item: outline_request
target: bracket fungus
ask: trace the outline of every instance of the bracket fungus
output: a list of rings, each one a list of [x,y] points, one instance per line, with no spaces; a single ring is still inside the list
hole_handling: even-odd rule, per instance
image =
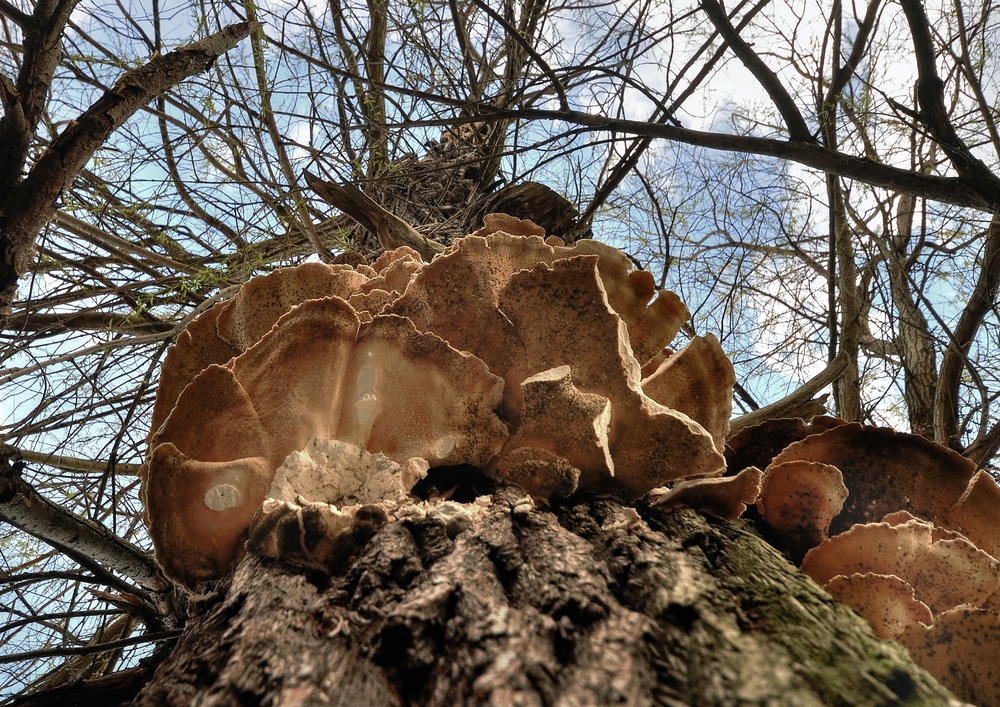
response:
[[[725,520],[734,520],[743,515],[748,505],[753,503],[760,494],[762,472],[755,467],[748,467],[734,475],[721,477],[699,478],[681,481],[660,495],[656,489],[653,493],[658,495],[651,500],[653,504],[667,507],[676,506],[688,506],[709,512]]]
[[[850,606],[869,622],[877,636],[886,639],[897,639],[907,627],[919,623],[927,625],[933,623],[933,616],[929,607],[915,597],[913,587],[897,576],[871,573],[857,573],[849,575],[838,574],[831,579],[823,586],[838,600]]]
[[[481,506],[449,502],[420,510],[408,494],[416,481],[436,466],[473,467],[502,483],[516,484],[541,503],[585,489],[637,498],[657,488],[652,503],[689,505],[734,519],[753,501],[775,542],[832,592],[867,617],[880,636],[896,639],[947,685],[965,698],[996,695],[996,673],[963,653],[979,633],[1000,634],[1000,487],[968,459],[922,438],[827,418],[774,420],[727,437],[734,373],[715,336],[695,337],[679,351],[669,348],[689,314],[685,306],[615,248],[587,239],[568,247],[529,221],[490,214],[478,233],[458,240],[428,263],[407,246],[386,252],[371,264],[307,264],[252,279],[236,296],[207,310],[180,333],[163,364],[141,478],[145,515],[159,562],[168,576],[189,587],[223,576],[245,548],[262,556],[330,571],[359,550],[383,522],[415,513],[448,513],[456,534],[481,516]]]
[[[841,512],[849,491],[844,484],[842,472],[836,467],[825,463],[794,460],[770,465],[762,481],[760,497],[757,501],[757,508],[762,520],[775,530],[783,541],[781,549],[787,550],[794,560],[800,561],[807,551],[828,539],[831,521]]]
[[[838,575],[873,573],[898,577],[911,587],[915,597],[936,613],[964,604],[979,605],[1000,589],[1000,563],[959,535],[934,538],[936,527],[922,520],[912,520],[899,525],[884,523],[858,524],[808,552],[802,563],[802,570],[820,584],[826,584]]]
[[[434,465],[461,464],[486,465],[507,438],[506,428],[493,412],[500,402],[502,383],[476,357],[457,351],[435,335],[416,331],[406,318],[380,315],[364,325],[345,299],[330,297],[309,300],[288,310],[259,341],[224,365],[210,364],[184,388],[168,418],[151,438],[143,489],[148,525],[162,566],[169,576],[188,584],[220,575],[231,560],[237,543],[262,502],[275,471],[289,453],[302,449],[315,437],[342,439],[368,451],[384,453],[399,464],[417,456]],[[207,487],[232,486],[227,507],[179,500],[175,490],[187,479]],[[257,473],[233,479],[232,468],[249,466]],[[234,520],[213,524],[211,519],[225,516]],[[203,542],[206,552],[195,549]]]
[[[886,514],[898,510],[907,510],[919,517],[931,520],[943,518],[960,498],[977,470],[975,464],[956,452],[917,435],[902,433],[886,428],[867,427],[857,423],[841,424],[791,444],[773,459],[772,465],[794,460],[823,463],[835,466],[842,473],[849,495],[840,514],[833,520],[831,533],[842,532],[855,523],[877,522]]]
[[[158,558],[168,576],[188,586],[223,575],[250,538],[249,547],[266,556],[293,556],[307,565],[330,565],[387,517],[395,502],[428,467],[468,465],[504,483],[515,483],[542,502],[587,488],[637,498],[656,486],[685,479],[720,477],[726,468],[720,447],[731,408],[732,368],[714,337],[701,338],[670,358],[663,355],[689,314],[675,294],[656,290],[651,274],[633,269],[628,257],[611,247],[589,240],[567,247],[528,221],[489,215],[484,236],[462,238],[428,264],[407,246],[384,253],[371,265],[309,263],[252,279],[231,300],[215,305],[183,331],[164,361],[142,477],[146,518]],[[395,479],[380,493],[330,497],[331,490],[359,473]],[[324,456],[321,475],[298,473],[305,452]],[[312,539],[292,549],[282,539],[294,537]],[[647,395],[641,371],[654,369]],[[709,486],[691,499],[712,497]]]
[[[992,477],[959,454],[918,436],[859,425],[823,420],[812,430],[801,423],[775,421],[741,431],[729,454],[729,459],[758,459],[769,452],[775,455],[766,469],[758,509],[776,545],[801,562],[801,568],[836,597],[866,617],[879,637],[895,639],[908,648],[912,657],[960,697],[984,705],[999,704],[995,644],[986,662],[979,659],[984,650],[975,635],[997,636],[1000,626],[1000,530],[1000,489]]]
[[[982,706],[996,705],[1000,699],[1000,613],[972,607],[959,607],[939,615],[930,626],[919,622],[911,624],[900,635],[899,640],[907,649],[915,661],[961,697],[969,702]]]

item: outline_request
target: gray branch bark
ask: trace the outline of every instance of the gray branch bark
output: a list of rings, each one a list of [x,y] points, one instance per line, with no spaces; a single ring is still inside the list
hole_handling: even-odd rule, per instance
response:
[[[149,609],[148,620],[156,624],[156,617],[165,613],[159,609],[160,600],[153,595],[168,589],[168,585],[153,558],[119,537],[100,523],[78,516],[41,495],[18,475],[16,464],[9,464],[10,458],[16,458],[13,448],[5,446],[0,474],[0,519],[45,542],[80,564],[107,586],[135,595],[142,599]]]

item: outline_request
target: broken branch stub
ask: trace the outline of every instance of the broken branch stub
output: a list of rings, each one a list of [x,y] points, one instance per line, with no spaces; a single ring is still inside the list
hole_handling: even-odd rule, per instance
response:
[[[168,576],[188,586],[223,575],[248,538],[269,556],[281,552],[274,533],[301,523],[330,531],[330,540],[293,553],[309,565],[343,555],[345,545],[335,538],[350,537],[358,503],[370,509],[356,517],[381,518],[429,467],[464,465],[477,468],[501,482],[517,484],[542,501],[584,489],[611,491],[634,499],[669,481],[722,476],[726,464],[715,442],[722,438],[731,403],[731,369],[714,338],[685,349],[687,364],[677,358],[673,385],[661,374],[656,395],[681,407],[687,390],[701,399],[684,407],[692,416],[653,399],[643,391],[641,368],[662,353],[683,324],[688,312],[673,293],[657,292],[648,273],[633,270],[627,256],[591,240],[570,248],[557,241],[501,233],[462,239],[428,265],[409,247],[385,253],[371,266],[307,264],[251,280],[235,298],[210,310],[179,337],[164,365],[142,478],[146,518],[158,557]],[[349,497],[332,503],[319,489],[342,486],[364,457],[379,473],[406,477],[385,500]],[[341,445],[321,466],[328,483],[285,469],[294,456],[322,439]],[[531,223],[494,217],[489,222],[536,234]],[[711,508],[712,485],[690,497]],[[710,351],[712,361],[698,362],[699,351]]]

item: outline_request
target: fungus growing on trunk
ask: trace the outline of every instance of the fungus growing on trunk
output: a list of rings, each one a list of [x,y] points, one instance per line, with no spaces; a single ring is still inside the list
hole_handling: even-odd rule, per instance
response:
[[[799,418],[775,418],[756,425],[745,427],[727,438],[725,452],[728,467],[741,469],[750,466],[766,469],[780,452],[792,443],[842,424],[847,424],[842,419],[826,416],[818,416],[807,422]]]
[[[841,511],[849,493],[838,467],[823,463],[794,460],[788,462],[774,463],[765,470],[757,506],[761,519],[776,531],[782,549],[788,552],[794,561],[800,562],[805,553],[827,539],[831,522]]]
[[[836,576],[869,573],[897,576],[912,587],[914,596],[936,613],[964,604],[980,605],[1000,588],[1000,563],[957,534],[935,540],[935,526],[918,519],[894,526],[887,523],[860,524],[809,551],[803,560],[801,569],[820,584],[825,585]]]
[[[388,499],[329,499],[323,495],[342,481],[288,481],[294,454],[327,443],[341,445],[322,467],[324,475],[352,475],[358,468],[412,479],[432,466],[466,465],[523,488],[542,501],[582,489],[601,490],[637,497],[666,482],[721,475],[726,465],[712,435],[720,442],[730,409],[731,367],[714,339],[698,340],[656,377],[657,394],[679,406],[688,395],[700,397],[685,408],[714,429],[710,434],[697,420],[644,394],[640,372],[678,333],[688,311],[675,295],[655,288],[650,274],[634,270],[626,255],[592,240],[568,248],[559,241],[497,232],[485,238],[465,237],[427,265],[408,247],[386,252],[370,266],[308,264],[253,279],[237,296],[195,320],[168,355],[164,366],[142,478],[146,517],[157,554],[168,575],[189,586],[223,574],[249,531],[253,546],[266,555],[280,552],[280,532],[325,533],[327,538],[289,552],[311,566],[325,565],[344,552],[361,508],[368,530],[384,516],[369,509]],[[739,487],[741,498],[750,493],[746,475],[719,484],[716,499],[708,486],[689,497],[710,507]],[[491,216],[488,225],[539,234],[534,223]]]
[[[791,444],[773,459],[773,464],[796,460],[818,462],[833,465],[843,474],[844,482],[850,493],[841,512],[832,522],[831,533],[840,533],[856,523],[876,522],[886,514],[898,510],[908,510],[918,517],[937,522],[945,517],[961,497],[977,469],[974,463],[950,449],[934,443],[920,436],[896,432],[886,428],[866,427],[856,423],[839,425]]]
[[[476,357],[457,351],[433,334],[417,332],[407,319],[382,315],[363,325],[350,305],[338,297],[308,300],[287,312],[261,340],[223,366],[214,363],[197,375],[183,390],[165,423],[151,438],[151,451],[143,472],[147,522],[160,561],[168,575],[187,584],[218,575],[224,567],[221,546],[231,549],[261,504],[276,469],[289,453],[304,448],[314,437],[342,439],[364,450],[381,453],[401,464],[416,456],[433,465],[459,464],[486,465],[507,438],[506,426],[492,413],[501,400],[502,383]],[[188,543],[177,546],[177,517],[204,516],[203,506],[243,522],[241,529],[230,523],[201,522],[197,530],[210,564]],[[254,483],[232,483],[232,468],[248,465],[253,459]],[[213,505],[204,494],[216,485],[236,488]],[[202,496],[178,496],[176,489],[186,483],[206,488]],[[195,511],[186,505],[202,503]]]
[[[930,608],[915,597],[913,587],[898,576],[872,573],[856,573],[848,576],[838,575],[829,580],[824,586],[836,599],[850,606],[870,623],[877,636],[886,639],[897,639],[907,627],[920,623],[929,625],[934,621]]]
[[[808,549],[800,567],[835,596],[867,618],[879,636],[898,640],[909,649],[913,658],[962,698],[984,704],[996,704],[995,655],[982,664],[974,632],[995,636],[1000,625],[1000,576],[998,518],[1000,511],[1000,488],[986,472],[977,472],[973,462],[922,437],[854,424],[826,425],[826,429],[807,436],[805,424],[774,422],[741,431],[729,459],[756,458],[764,451],[798,437],[777,454],[767,470],[758,509],[773,533],[773,542],[797,560],[801,551]],[[766,438],[773,431],[778,442]],[[828,526],[834,537],[825,538]]]
[[[724,450],[732,409],[732,395],[735,382],[735,372],[718,339],[713,334],[705,336],[694,336],[684,348],[668,356],[653,372],[643,377],[640,386],[646,395],[661,404],[683,413],[700,424],[711,434],[718,450]]]
[[[761,471],[755,467],[749,467],[732,476],[693,479],[680,482],[652,500],[652,504],[666,506],[686,506],[709,512],[718,517],[727,520],[735,520],[745,512],[748,505],[753,503],[759,496],[762,476]]]
[[[915,661],[966,701],[979,705],[996,705],[1000,692],[1000,615],[993,611],[968,607],[960,607],[938,615],[933,624],[928,626],[918,622],[908,626],[899,637],[899,641],[905,646]]]

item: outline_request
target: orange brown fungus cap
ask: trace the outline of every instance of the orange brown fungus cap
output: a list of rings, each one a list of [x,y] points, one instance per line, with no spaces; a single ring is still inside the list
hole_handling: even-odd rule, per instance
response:
[[[725,520],[735,520],[745,512],[747,505],[753,503],[760,493],[762,471],[754,467],[749,467],[732,476],[690,480],[679,482],[663,495],[653,500],[653,504],[667,507],[686,506],[709,512],[716,516]]]
[[[303,448],[314,437],[339,438],[402,463],[415,456],[434,464],[484,464],[498,452],[508,433],[493,411],[501,400],[502,383],[476,357],[455,350],[433,334],[417,332],[409,321],[398,317],[379,317],[362,326],[351,306],[335,297],[304,302],[281,317],[269,334],[225,366],[213,365],[200,372],[181,394],[166,422],[152,440],[143,489],[150,531],[160,562],[171,577],[186,584],[206,578],[203,567],[220,567],[220,547],[232,547],[232,524],[200,523],[206,555],[175,544],[176,518],[207,513],[198,495],[180,497],[173,490],[186,479],[197,488],[219,485],[236,468],[256,459],[254,470],[265,469],[262,483],[248,485],[226,509],[229,517],[248,522],[261,503],[276,469],[290,452]],[[195,504],[195,512],[183,504]]]
[[[897,576],[913,588],[915,597],[926,604],[935,614],[965,603],[978,605],[1000,588],[1000,570],[998,562],[963,538],[934,540],[934,525],[915,520],[897,526],[881,523],[857,525],[846,532],[831,538],[807,553],[800,568],[817,582],[824,585],[837,575],[872,573]]]
[[[918,623],[908,627],[898,639],[907,649],[914,660],[962,699],[977,705],[997,705],[1000,694],[1000,615],[992,611],[967,607],[961,607],[938,615],[931,627]]]
[[[847,422],[835,417],[817,416],[807,423],[799,418],[775,418],[753,426],[744,428],[729,437],[726,442],[725,454],[728,468],[745,468],[753,465],[765,470],[773,460],[786,446],[810,436]]]
[[[824,587],[836,599],[848,605],[868,621],[879,638],[896,640],[907,627],[917,623],[929,624],[933,621],[932,614],[928,606],[914,597],[913,588],[905,581],[893,575],[867,573],[835,576]]]
[[[161,368],[159,385],[153,410],[147,443],[165,421],[182,390],[198,373],[211,364],[223,364],[240,353],[239,349],[217,335],[216,322],[226,303],[220,302],[191,322],[177,337],[173,345],[168,350]]]
[[[570,248],[557,239],[545,241],[532,223],[496,216],[490,225],[535,234],[527,238],[502,232],[462,239],[427,265],[408,247],[384,253],[372,266],[308,264],[254,279],[235,297],[195,320],[168,355],[158,395],[141,491],[156,553],[169,576],[189,586],[222,574],[240,551],[249,520],[266,501],[270,518],[294,524],[302,513],[275,505],[291,503],[297,491],[274,495],[275,473],[318,439],[336,443],[338,461],[321,473],[350,474],[351,449],[387,457],[373,467],[415,479],[432,466],[474,466],[541,499],[568,495],[579,488],[609,491],[635,498],[659,485],[688,478],[721,476],[726,466],[711,433],[690,416],[642,392],[641,366],[660,355],[688,317],[687,309],[674,294],[656,290],[650,273],[634,270],[626,255],[592,240]],[[684,408],[713,428],[720,441],[728,411],[729,375],[718,376],[718,391],[704,387],[714,373],[731,371],[714,338],[695,342],[656,378],[662,398],[680,406],[688,394],[700,399]],[[686,491],[688,500],[714,509],[735,490],[742,504],[756,483],[750,473]],[[355,514],[322,515],[342,532]],[[711,349],[714,360],[693,366],[695,351]],[[738,501],[729,501],[722,515],[732,515]],[[331,485],[314,479],[312,489]]]
[[[512,364],[506,375],[506,410],[520,410],[520,385],[531,373],[570,364],[574,385],[581,391],[601,395],[610,401],[611,417],[607,443],[614,462],[614,476],[594,482],[592,488],[607,488],[635,498],[668,481],[697,476],[719,476],[724,470],[723,460],[707,432],[693,420],[646,397],[639,387],[639,365],[631,355],[625,325],[603,298],[593,255],[555,261],[550,268],[543,265],[514,274],[498,298],[498,307],[515,329],[523,346],[523,357]],[[537,317],[539,310],[551,314],[548,320]]]
[[[695,336],[684,348],[665,359],[655,370],[641,381],[642,390],[649,397],[663,405],[683,413],[700,424],[711,434],[718,450],[723,450],[732,412],[732,395],[735,382],[735,372],[718,339],[713,334],[705,336]]]
[[[806,552],[827,539],[831,521],[840,513],[848,494],[841,472],[835,467],[827,464],[795,460],[771,465],[765,471],[757,507],[762,520],[777,532],[781,549],[787,551],[795,563],[800,561]]]
[[[631,261],[618,250],[597,241],[586,239],[578,241],[574,246],[550,246],[540,237],[523,237],[499,231],[484,237],[470,236],[460,240],[421,271],[421,276],[390,311],[411,318],[419,329],[434,331],[458,348],[486,354],[492,346],[502,347],[505,339],[476,348],[474,344],[490,337],[504,335],[502,322],[487,321],[477,322],[475,314],[485,316],[492,313],[499,292],[515,272],[564,259],[584,255],[597,255],[599,273],[608,303],[624,322],[628,330],[633,355],[641,365],[658,354],[677,335],[690,313],[676,295],[664,290],[657,292],[650,273],[634,270]],[[463,323],[484,325],[487,331],[463,332]],[[492,370],[497,370],[491,361],[485,358]]]
[[[986,471],[978,471],[957,503],[945,515],[944,520],[947,527],[952,528],[963,534],[978,547],[996,559],[1000,559],[1000,490],[995,480]]]
[[[148,512],[147,519],[159,562],[167,576],[188,586],[223,575],[239,551],[248,526],[267,493],[274,472],[267,460],[260,457],[213,462],[190,459],[169,442],[156,446],[147,462],[155,472],[149,476],[144,490]]]
[[[217,324],[219,336],[241,351],[247,350],[267,334],[282,315],[304,301],[332,296],[337,296],[346,300],[353,294],[361,291],[361,287],[369,278],[347,265],[328,265],[321,263],[307,263],[297,267],[281,268],[265,276],[254,278],[241,287],[239,293],[224,305]]]
[[[791,444],[773,459],[774,464],[795,460],[820,462],[836,466],[841,472],[850,494],[841,513],[831,524],[831,533],[841,532],[855,524],[877,521],[886,514],[901,509],[909,510],[917,516],[936,521],[945,517],[963,494],[976,469],[975,464],[952,450],[936,444],[920,436],[896,432],[885,428],[864,427],[856,423],[840,425]]]
[[[516,236],[538,236],[544,238],[546,234],[545,229],[528,219],[521,219],[505,213],[488,213],[483,218],[483,226],[469,235],[484,238],[494,233],[501,232]]]
[[[579,483],[585,486],[592,486],[614,475],[614,464],[609,450],[608,437],[611,418],[611,401],[601,395],[583,392],[573,384],[570,365],[563,365],[531,376],[522,382],[519,415],[520,422],[516,431],[508,440],[489,471],[493,477],[514,482],[514,469],[528,459],[537,459],[536,463],[552,464],[558,459],[560,478],[566,475],[565,468],[574,469],[574,483],[563,496],[574,491]],[[519,481],[515,483],[544,497],[534,486]]]
[[[660,353],[677,335],[690,314],[686,306],[675,293],[665,290],[657,290],[653,276],[649,271],[635,270],[629,258],[613,247],[592,239],[583,239],[568,247],[556,248],[556,257],[562,258],[589,254],[598,256],[598,268],[609,305],[623,320],[629,333],[630,347],[640,367]]]
[[[640,365],[633,352],[634,341],[625,311],[635,322],[656,319],[672,339],[688,314],[665,307],[651,310],[647,305],[655,290],[630,275],[631,262],[615,250],[596,242],[581,241],[574,247],[551,247],[539,238],[520,238],[501,232],[483,238],[471,237],[461,240],[420,272],[404,295],[387,310],[411,318],[419,329],[436,333],[457,348],[469,351],[488,363],[491,371],[505,378],[503,416],[518,434],[522,412],[522,383],[536,374],[570,365],[572,384],[581,392],[609,399],[611,414],[607,450],[614,461],[614,475],[595,468],[580,470],[581,486],[617,491],[634,497],[668,481],[689,476],[719,476],[725,468],[709,434],[694,420],[649,398],[640,389]],[[494,474],[510,466],[501,456],[492,467]],[[582,250],[596,255],[577,255]],[[656,339],[658,351],[664,343]],[[673,313],[663,316],[660,309]]]

